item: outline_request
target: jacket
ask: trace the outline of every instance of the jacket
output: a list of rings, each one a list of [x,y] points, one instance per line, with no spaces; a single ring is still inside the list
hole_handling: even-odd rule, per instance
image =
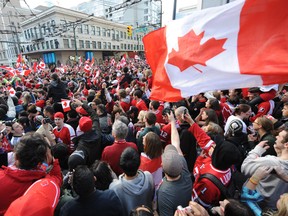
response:
[[[47,99],[49,99],[51,96],[53,99],[53,103],[57,102],[61,102],[61,99],[67,99],[68,97],[67,93],[66,92],[66,87],[65,85],[61,80],[58,84],[58,82],[53,80],[50,85],[48,89]]]
[[[13,167],[9,167],[3,166],[0,170],[0,192],[1,190],[0,197],[0,215],[3,215],[5,213],[9,206],[14,200],[23,195],[26,190],[36,181],[42,178],[46,177],[52,180],[60,187],[62,183],[62,175],[58,160],[54,160],[53,167],[49,174],[46,175],[45,171],[41,169],[37,170],[24,170]]]
[[[288,173],[288,160],[283,160],[275,156],[269,155],[264,156],[266,157],[261,157],[265,151],[265,149],[257,145],[252,151],[250,151],[248,155],[244,161],[241,167],[241,171],[245,176],[251,177],[259,167],[264,166],[279,166],[284,169]],[[268,176],[260,181],[256,188],[265,198],[262,205],[275,210],[277,201],[280,195],[288,192],[288,184],[281,179],[275,174],[272,173]]]

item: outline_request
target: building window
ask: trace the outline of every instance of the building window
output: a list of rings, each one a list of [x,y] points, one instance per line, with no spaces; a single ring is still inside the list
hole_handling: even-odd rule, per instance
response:
[[[124,32],[120,31],[120,38],[123,39],[123,33]]]
[[[95,26],[91,26],[91,29],[92,35],[95,35]]]
[[[128,49],[127,48],[127,45],[125,43],[124,45],[124,50]]]
[[[66,48],[70,48],[69,44],[69,40],[67,39],[63,39],[64,50]]]
[[[96,49],[96,41],[92,41],[92,48],[95,49]]]
[[[45,44],[46,43],[42,42],[41,41],[42,49],[45,49]]]
[[[148,14],[148,9],[144,9],[144,14]]]
[[[103,49],[107,49],[107,43],[105,42],[103,42]]]
[[[116,40],[119,41],[119,31],[117,29],[116,34]]]
[[[73,39],[71,39],[71,48],[75,49],[75,40]]]
[[[82,34],[83,33],[83,29],[81,24],[78,28],[78,33]]]
[[[112,29],[112,40],[115,40],[115,31],[116,30]]]
[[[32,28],[30,29],[31,37],[35,36],[33,34],[33,29]]]
[[[124,39],[126,39],[127,38],[126,33],[125,31],[124,33]]]
[[[101,42],[97,42],[98,49],[102,49],[101,46]]]
[[[50,40],[50,45],[51,49],[54,49],[54,41],[52,40]]]
[[[79,40],[79,42],[80,48],[84,48],[84,41],[83,40]]]
[[[123,51],[124,47],[123,43],[121,43],[121,44],[121,48]]]
[[[101,31],[100,27],[97,27],[96,31],[96,35],[99,36],[101,36]]]
[[[24,31],[25,39],[28,39],[27,35],[26,30]]]
[[[144,21],[148,21],[148,16],[144,16]]]
[[[117,44],[117,50],[121,49],[120,48],[119,44],[118,46]]]
[[[46,41],[46,49],[49,49],[49,41]]]
[[[84,25],[84,32],[85,34],[89,34],[89,26],[88,25]]]
[[[108,37],[112,36],[110,34],[110,29],[107,29],[107,37]]]
[[[108,49],[111,49],[111,42],[108,42]]]
[[[86,46],[86,48],[90,49],[90,41],[86,40],[85,42]]]
[[[106,37],[106,28],[102,28],[102,36],[105,37]]]
[[[146,0],[144,3],[145,6],[148,6],[149,4],[148,0],[147,2]]]

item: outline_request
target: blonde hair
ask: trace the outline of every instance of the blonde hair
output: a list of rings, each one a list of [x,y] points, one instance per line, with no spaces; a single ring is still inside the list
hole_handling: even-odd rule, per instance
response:
[[[148,111],[141,110],[138,115],[138,118],[139,122],[144,122],[144,118],[147,112]]]
[[[278,211],[272,215],[275,216],[287,216],[288,214],[288,193],[286,193],[281,196],[280,197],[280,198],[277,204]]]

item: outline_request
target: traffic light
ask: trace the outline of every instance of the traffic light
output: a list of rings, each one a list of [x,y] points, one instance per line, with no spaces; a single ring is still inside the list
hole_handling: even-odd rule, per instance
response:
[[[132,35],[132,26],[127,26],[127,35],[131,37]]]

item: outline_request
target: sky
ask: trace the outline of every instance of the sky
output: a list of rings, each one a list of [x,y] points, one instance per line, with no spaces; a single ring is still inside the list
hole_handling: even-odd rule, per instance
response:
[[[40,4],[46,6],[52,6],[51,4],[60,6],[66,8],[70,8],[75,6],[83,2],[87,2],[90,0],[42,0]],[[162,10],[163,12],[162,21],[164,25],[171,20],[172,20],[173,12],[174,0],[162,0],[163,4]],[[190,1],[184,0],[177,0],[177,9],[191,5],[196,4],[198,0],[188,0]],[[36,8],[39,4],[39,0],[26,0],[26,1],[31,8]],[[20,2],[23,7],[27,7],[23,0],[20,0]]]

